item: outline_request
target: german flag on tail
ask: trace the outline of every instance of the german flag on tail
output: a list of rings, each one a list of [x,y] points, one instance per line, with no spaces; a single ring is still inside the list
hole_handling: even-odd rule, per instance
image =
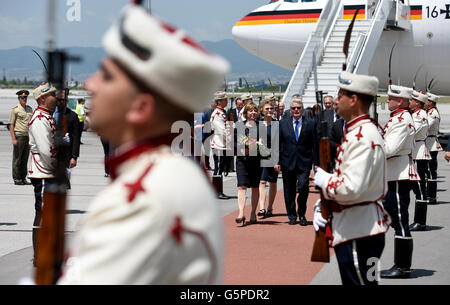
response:
[[[411,20],[422,20],[422,5],[418,5],[414,6],[410,6],[410,10]]]
[[[344,19],[348,20],[352,20],[356,11],[359,9],[358,15],[357,15],[356,19],[365,19],[366,17],[366,6],[364,5],[348,5],[344,6]]]

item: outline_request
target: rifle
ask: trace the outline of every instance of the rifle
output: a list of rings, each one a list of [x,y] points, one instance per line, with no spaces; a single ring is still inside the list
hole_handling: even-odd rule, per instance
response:
[[[320,191],[321,197],[321,211],[322,217],[328,221],[328,222],[325,228],[319,228],[316,234],[311,257],[311,261],[318,262],[329,262],[330,258],[329,249],[329,242],[331,238],[331,220],[332,216],[331,201],[326,199],[322,191]],[[330,168],[331,157],[330,148],[330,143],[328,135],[328,125],[322,115],[321,126],[321,136],[319,148],[320,152],[319,156],[320,158],[320,167],[324,170],[328,172]],[[349,46],[354,23],[359,12],[359,9],[357,9],[349,26],[345,38],[343,48],[343,52],[345,55],[345,61],[343,64],[343,71],[346,71],[347,65],[346,66]]]
[[[66,144],[63,139],[65,133],[63,120],[61,119],[57,125],[57,129],[55,135],[55,145],[57,161],[54,171],[54,177],[44,191],[42,217],[40,229],[38,235],[38,240],[36,258],[36,265],[35,282],[39,285],[48,285],[55,284],[59,277],[64,257],[64,239],[67,185],[66,167],[64,155],[64,148]],[[65,73],[65,65],[67,61],[78,61],[79,57],[70,57],[64,51],[55,49],[54,44],[55,7],[56,5],[55,0],[49,0],[49,38],[47,52],[47,77],[49,84],[53,84],[58,90],[64,90],[67,94],[64,77]],[[62,118],[65,114],[61,112]],[[61,107],[60,111],[64,111]]]
[[[321,197],[321,213],[323,218],[328,220],[328,225],[324,228],[320,228],[316,233],[313,249],[311,257],[311,261],[318,262],[329,262],[330,258],[329,249],[329,232],[326,231],[330,228],[329,227],[331,219],[331,201],[327,200],[324,195],[322,191],[320,191]],[[328,133],[328,125],[326,121],[322,118],[321,125],[321,129],[320,150],[320,167],[328,172],[329,170],[329,165],[331,161],[330,144]]]

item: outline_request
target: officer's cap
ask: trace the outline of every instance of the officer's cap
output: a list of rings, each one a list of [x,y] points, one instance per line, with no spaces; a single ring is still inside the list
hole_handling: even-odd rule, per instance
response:
[[[338,87],[345,90],[352,92],[373,96],[377,95],[379,80],[375,77],[371,76],[354,74],[344,71],[339,75],[338,82]]]
[[[388,89],[388,96],[397,97],[401,98],[410,99],[412,90],[413,89],[401,86],[394,85],[390,85]]]
[[[428,99],[427,95],[423,92],[415,90],[413,90],[413,92],[411,94],[411,98],[418,101],[422,103],[426,103],[428,100]]]
[[[30,93],[28,90],[18,90],[20,91],[16,92],[16,95],[18,95],[18,97],[22,97],[23,96],[28,97]]]
[[[221,57],[210,53],[192,39],[183,31],[167,24],[149,13],[142,7],[132,4],[124,8],[121,19],[108,30],[103,39],[103,45],[108,56],[116,60],[135,77],[179,107],[191,112],[202,111],[209,103],[215,92],[222,83],[225,76],[229,69],[229,63]]]

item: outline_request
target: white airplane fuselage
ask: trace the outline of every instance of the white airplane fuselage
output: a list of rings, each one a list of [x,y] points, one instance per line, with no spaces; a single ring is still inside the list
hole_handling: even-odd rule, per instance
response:
[[[412,86],[414,77],[420,66],[422,66],[417,76],[416,87],[421,90],[425,90],[427,82],[434,78],[437,79],[432,92],[442,95],[450,95],[450,0],[421,1],[417,0],[403,1],[411,7],[411,31],[396,31],[392,30],[384,31],[379,42],[369,69],[369,74],[377,76],[380,81],[380,88],[386,88],[388,81],[388,60],[392,46],[396,43],[392,61],[392,75],[393,83],[400,83],[405,86]],[[274,64],[293,71],[298,61],[309,36],[315,29],[321,10],[329,0],[319,0],[311,2],[302,2],[296,3],[279,1],[265,5],[255,10],[235,24],[232,31],[234,39],[249,52]],[[344,5],[364,5],[368,12],[369,3],[377,1],[343,0]]]

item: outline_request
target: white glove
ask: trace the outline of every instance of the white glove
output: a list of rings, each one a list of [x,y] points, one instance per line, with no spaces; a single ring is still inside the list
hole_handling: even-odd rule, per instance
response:
[[[62,137],[63,142],[67,144],[70,143],[70,138],[68,133],[67,132],[63,138]]]
[[[327,185],[326,184],[332,175],[333,174],[328,173],[321,168],[319,167],[316,172],[314,178],[314,184],[320,188],[322,188]]]
[[[321,204],[320,199],[316,202],[315,206],[313,224],[313,226],[316,232],[317,231],[320,229],[318,228],[324,228],[328,222],[327,220],[322,217],[321,210]]]

